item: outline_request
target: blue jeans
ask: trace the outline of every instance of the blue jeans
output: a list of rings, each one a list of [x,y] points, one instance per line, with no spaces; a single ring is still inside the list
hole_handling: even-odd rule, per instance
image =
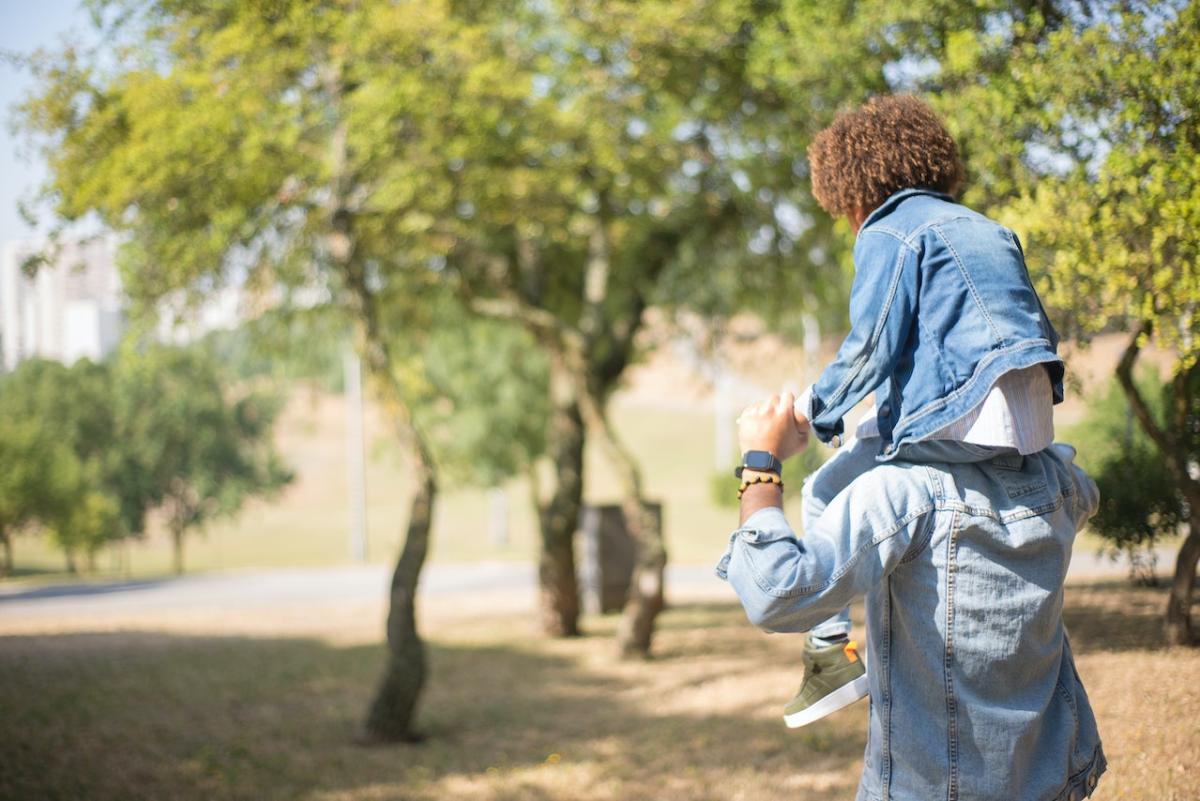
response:
[[[819,468],[807,477],[802,486],[801,523],[805,531],[810,531],[833,498],[840,493],[856,478],[877,465],[876,456],[882,451],[883,443],[880,437],[856,438],[850,440]],[[964,463],[985,461],[999,454],[1015,452],[1012,448],[987,447],[947,440],[929,440],[901,445],[895,459],[916,463]],[[814,627],[809,634],[814,638],[829,642],[845,638],[851,630],[850,609],[846,608]]]

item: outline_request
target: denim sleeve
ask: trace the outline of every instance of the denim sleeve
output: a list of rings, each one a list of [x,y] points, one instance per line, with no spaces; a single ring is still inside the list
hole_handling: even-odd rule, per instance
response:
[[[843,416],[853,408],[892,374],[909,334],[915,315],[917,286],[915,253],[892,234],[873,230],[867,230],[861,233],[854,252],[855,274],[850,300],[850,331],[835,357],[813,385],[807,415],[818,438],[827,443],[844,432]]]
[[[1056,442],[1050,446],[1050,450],[1061,459],[1068,470],[1072,484],[1071,507],[1076,530],[1082,530],[1089,519],[1097,513],[1101,496],[1096,482],[1081,468],[1073,463],[1077,452],[1072,445]]]
[[[717,567],[718,576],[728,581],[741,601],[750,622],[766,630],[780,632],[805,632],[871,589],[905,559],[926,546],[933,521],[933,502],[929,484],[919,467],[896,468],[884,465],[855,481],[828,505],[809,533],[798,539],[778,507],[759,510],[731,535],[729,547]]]
[[[1060,341],[1059,336],[1048,315],[1039,295],[1035,288],[1034,293],[1041,315],[1045,333],[1052,346],[1056,351]],[[1017,251],[1027,279],[1032,288],[1033,283],[1029,273],[1023,249],[1018,236],[1012,231],[1005,228]]]

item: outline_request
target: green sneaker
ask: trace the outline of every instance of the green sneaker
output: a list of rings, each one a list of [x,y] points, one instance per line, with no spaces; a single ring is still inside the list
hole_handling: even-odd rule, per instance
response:
[[[855,702],[868,694],[868,685],[864,662],[860,657],[854,640],[822,647],[814,644],[811,637],[806,637],[803,655],[805,676],[798,692],[785,708],[784,720],[789,728],[797,728],[813,722]]]

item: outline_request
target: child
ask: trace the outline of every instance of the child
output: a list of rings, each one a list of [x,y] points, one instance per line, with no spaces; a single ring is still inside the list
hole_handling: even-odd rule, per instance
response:
[[[1016,235],[950,199],[962,175],[953,140],[933,111],[913,96],[878,97],[818,134],[809,150],[814,195],[828,212],[847,217],[857,232],[850,308],[851,330],[834,361],[793,406],[797,432],[769,444],[780,461],[804,446],[800,434],[810,427],[821,440],[840,446],[843,416],[873,391],[877,402],[849,445],[804,484],[804,531],[829,528],[834,505],[845,515],[853,487],[875,486],[883,506],[895,498],[880,486],[882,464],[973,465],[988,475],[1000,461],[1042,469],[1064,493],[1089,481],[1056,463],[1047,449],[1055,435],[1050,406],[1062,401],[1063,366],[1056,353],[1057,338],[1031,285]],[[849,636],[850,624],[845,610],[813,628],[804,648],[805,680],[784,714],[788,725],[804,725],[864,696],[869,678]],[[833,571],[821,588],[838,584],[845,573],[870,572],[853,561],[869,557],[892,531],[877,531],[852,554],[827,554]],[[778,482],[777,463],[748,446],[742,482]],[[949,616],[943,631],[947,704],[951,704],[955,659],[950,641],[954,607],[934,607],[929,610]],[[994,491],[965,515],[987,508],[998,514],[1016,499],[1003,480],[983,482]],[[1074,532],[1058,521],[1032,538],[1044,543],[1069,541]],[[1062,655],[1061,620],[1054,614],[1044,619],[1024,609],[1051,631],[1047,642]],[[817,588],[796,584],[774,589],[797,603]],[[939,596],[954,596],[955,572],[938,565],[948,583]],[[1012,557],[995,541],[997,566]],[[840,520],[846,529],[861,530],[865,520]],[[1058,598],[1061,602],[1061,576],[1053,573]],[[943,481],[949,487],[965,476],[953,475]],[[1089,763],[1099,776],[1103,757]],[[1037,508],[1018,505],[1036,517]],[[881,613],[868,606],[869,619]],[[881,635],[869,629],[872,644]],[[979,537],[1002,536],[994,530]]]
[[[795,404],[796,425],[811,428],[822,441],[841,445],[844,415],[873,391],[877,399],[849,444],[812,476],[803,489],[803,525],[807,531],[831,500],[855,478],[881,461],[945,459],[948,447],[953,461],[982,461],[1007,448],[1023,455],[1040,452],[1053,441],[1052,405],[1062,400],[1063,366],[1056,353],[1057,337],[1029,280],[1018,241],[1014,234],[950,199],[963,176],[954,141],[935,113],[914,96],[877,97],[852,113],[842,116],[813,140],[809,153],[814,196],[829,213],[847,217],[857,233],[854,255],[856,274],[850,302],[851,331],[833,362]],[[813,628],[804,646],[805,678],[784,714],[788,726],[804,726],[867,695],[867,679],[854,642],[849,640],[849,614],[845,611]]]

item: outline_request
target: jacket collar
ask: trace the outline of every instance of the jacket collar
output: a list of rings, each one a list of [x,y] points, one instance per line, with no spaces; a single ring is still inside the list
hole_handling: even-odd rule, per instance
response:
[[[858,230],[859,235],[878,219],[888,214],[898,206],[905,198],[916,195],[927,195],[939,198],[950,202],[954,202],[953,198],[947,194],[933,189],[922,187],[913,187],[900,190],[894,193],[868,215]]]

